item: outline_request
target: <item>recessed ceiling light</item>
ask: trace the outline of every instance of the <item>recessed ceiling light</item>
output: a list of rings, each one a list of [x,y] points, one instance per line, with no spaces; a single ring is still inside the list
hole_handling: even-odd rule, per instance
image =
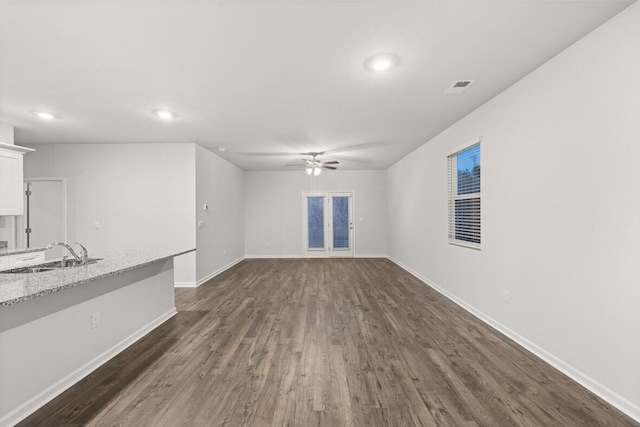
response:
[[[57,117],[53,114],[48,112],[41,111],[37,111],[33,113],[39,118],[43,120],[52,120],[56,118]]]
[[[153,114],[160,118],[161,119],[166,120],[170,120],[177,117],[177,114],[174,112],[166,110],[153,110]]]
[[[379,54],[370,58],[365,61],[365,68],[370,71],[377,72],[382,72],[390,70],[396,67],[399,63],[399,57],[393,54]]]
[[[222,152],[226,151],[226,147],[218,147],[218,149],[217,147],[218,151]]]

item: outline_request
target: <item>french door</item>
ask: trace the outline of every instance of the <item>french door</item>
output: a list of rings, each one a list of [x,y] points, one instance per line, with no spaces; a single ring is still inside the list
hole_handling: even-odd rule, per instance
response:
[[[339,192],[322,193],[303,193],[303,248],[305,256],[310,257],[353,257],[354,252],[353,207],[353,192]]]

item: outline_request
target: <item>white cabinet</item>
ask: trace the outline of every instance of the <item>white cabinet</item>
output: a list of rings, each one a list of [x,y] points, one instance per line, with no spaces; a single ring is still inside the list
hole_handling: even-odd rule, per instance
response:
[[[45,251],[37,251],[33,252],[29,252],[11,255],[0,256],[0,270],[3,270],[17,268],[44,263],[45,261]]]
[[[10,144],[0,143],[0,216],[5,215],[23,215],[23,155],[34,150]]]
[[[13,255],[9,256],[9,262],[10,268],[17,268],[25,266],[43,263],[45,262],[45,254],[43,250],[38,252],[32,252]]]

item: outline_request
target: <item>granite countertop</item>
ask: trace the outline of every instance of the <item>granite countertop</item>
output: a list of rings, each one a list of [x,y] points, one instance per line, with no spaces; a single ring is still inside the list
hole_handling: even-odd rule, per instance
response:
[[[3,247],[1,248],[0,249],[0,256],[4,256],[20,254],[25,253],[43,251],[47,249],[46,247],[32,248],[13,248]]]
[[[82,285],[156,262],[194,251],[195,249],[182,250],[168,249],[120,249],[118,250],[105,250],[98,253],[89,252],[90,258],[104,258],[96,263],[84,266],[67,268],[38,273],[0,273],[0,307],[7,306],[48,294],[77,286]]]

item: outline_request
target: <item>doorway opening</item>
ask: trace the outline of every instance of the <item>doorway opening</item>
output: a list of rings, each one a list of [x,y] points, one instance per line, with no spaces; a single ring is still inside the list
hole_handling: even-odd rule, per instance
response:
[[[24,215],[17,217],[16,236],[17,246],[28,248],[40,248],[57,241],[67,242],[67,219],[66,178],[24,178]],[[64,254],[64,248],[57,247],[45,252],[46,260],[61,258]]]

